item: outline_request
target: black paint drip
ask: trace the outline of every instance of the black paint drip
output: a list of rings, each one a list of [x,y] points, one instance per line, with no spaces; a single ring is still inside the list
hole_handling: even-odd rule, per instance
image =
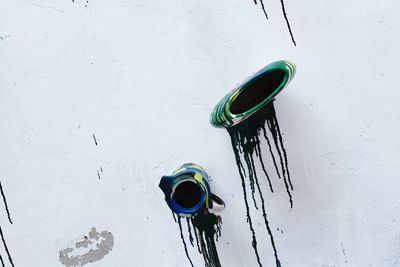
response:
[[[8,207],[7,201],[2,187],[1,182],[0,183],[0,191],[3,199],[3,203],[4,203],[8,218],[9,221],[12,225],[12,219],[11,221],[10,213]]]
[[[208,210],[204,210],[192,218],[186,218],[188,227],[188,232],[190,243],[194,248],[194,239],[192,233],[192,228],[194,233],[195,238],[198,252],[203,255],[204,262],[206,267],[221,267],[216,245],[218,238],[221,234],[221,217],[207,211]],[[189,256],[187,247],[182,230],[181,222],[181,218],[178,214],[178,222],[180,230],[181,237],[185,250],[186,255],[190,262],[192,267],[194,266]]]
[[[15,267],[14,263],[6,243],[3,232],[1,226],[0,229],[0,234],[2,241],[4,247],[8,257],[9,261],[12,266],[13,267]]]
[[[221,267],[217,250],[216,246],[216,242],[221,234],[221,217],[207,211],[203,213],[199,214],[192,218],[192,223],[194,228],[197,233],[199,240],[200,246],[200,250],[205,262],[205,267]]]
[[[291,28],[286,12],[284,2],[283,0],[280,0],[281,4],[282,11],[289,31],[293,44],[296,46],[296,42],[295,42],[293,34]]]
[[[283,0],[280,0],[281,4],[282,13],[283,13],[287,26],[288,30],[291,37],[292,43],[293,41],[294,46],[296,46],[296,42],[294,38],[290,23],[289,22],[286,12],[285,5]],[[261,5],[263,12],[266,17],[267,20],[268,18],[268,17],[263,0],[260,0]],[[257,6],[257,1],[255,0],[254,1],[254,2]]]
[[[194,246],[193,242],[194,240],[192,234],[190,223],[190,219],[188,218],[186,218],[187,220],[188,231],[189,235],[189,239],[192,246],[193,248]]]
[[[263,196],[255,166],[254,155],[258,158],[269,185],[271,192],[273,192],[273,188],[270,177],[266,170],[262,155],[260,143],[260,136],[263,136],[267,143],[274,167],[274,168],[279,179],[283,179],[289,199],[291,209],[293,205],[291,192],[293,188],[290,178],[288,166],[287,154],[283,144],[283,140],[274,108],[273,100],[264,107],[241,123],[227,129],[230,135],[232,145],[242,184],[247,219],[252,235],[252,244],[259,266],[262,266],[257,246],[257,240],[254,228],[252,223],[246,188],[246,178],[247,176],[253,201],[255,203],[254,207],[257,209],[255,192],[257,192],[261,202],[261,208],[264,221],[274,254],[277,267],[281,266],[274,240],[267,216],[264,197]],[[274,147],[278,155],[276,156],[273,151],[273,147],[268,136],[266,128],[266,123],[268,128],[269,132],[272,137]],[[247,174],[242,162],[241,154],[247,168]],[[279,160],[279,166],[278,168],[277,157]]]
[[[268,19],[268,16],[266,12],[265,6],[263,2],[263,0],[260,0],[261,6],[265,16],[266,16],[266,19]],[[256,0],[255,3],[256,4],[257,4]]]
[[[184,237],[182,228],[181,219],[181,218],[178,214],[178,221],[180,232],[181,239],[184,246],[184,248],[186,256],[190,263],[192,267],[194,267],[193,263],[189,255],[186,243]]]
[[[0,236],[5,250],[9,261],[12,267],[14,267],[13,259],[12,258],[8,248],[6,242],[1,226],[0,227]],[[13,223],[11,219],[10,214],[8,207],[7,201],[1,183],[0,184],[0,191],[3,199],[3,203],[4,203],[8,218],[8,219],[11,225]],[[0,254],[0,261],[2,265],[2,267],[5,267],[5,264],[2,256]]]
[[[177,220],[174,212],[171,211],[174,221],[177,222]]]

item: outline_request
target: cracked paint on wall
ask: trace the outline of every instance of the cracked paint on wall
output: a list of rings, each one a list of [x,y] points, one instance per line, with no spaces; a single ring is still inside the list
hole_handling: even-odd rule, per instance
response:
[[[86,264],[98,261],[102,259],[112,250],[114,242],[114,238],[112,233],[108,231],[103,231],[100,233],[95,230],[97,229],[93,227],[87,236],[83,236],[83,240],[76,242],[72,248],[65,248],[59,252],[59,259],[61,263],[67,267],[78,266],[82,266]]]

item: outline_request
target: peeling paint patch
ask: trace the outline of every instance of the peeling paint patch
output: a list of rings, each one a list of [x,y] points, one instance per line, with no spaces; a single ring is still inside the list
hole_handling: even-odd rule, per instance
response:
[[[65,248],[59,252],[59,259],[61,263],[67,267],[78,266],[82,266],[86,264],[98,261],[104,258],[112,249],[114,243],[114,239],[112,233],[107,231],[103,231],[99,234],[94,227],[93,227],[87,236],[75,243],[73,248]]]

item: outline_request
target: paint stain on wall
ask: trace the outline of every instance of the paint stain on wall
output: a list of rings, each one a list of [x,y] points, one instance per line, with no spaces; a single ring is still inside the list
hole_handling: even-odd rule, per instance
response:
[[[98,146],[98,144],[95,134],[93,133],[92,135],[95,145]]]
[[[216,245],[219,236],[221,236],[221,226],[222,222],[221,217],[209,212],[205,210],[191,218],[186,218],[189,241],[192,247],[194,247],[194,240],[196,240],[196,244],[198,252],[203,256],[204,262],[206,267],[221,267]],[[189,254],[183,231],[182,223],[183,217],[179,216],[177,222],[179,226],[181,238],[185,251],[185,253],[192,267],[194,266]],[[193,229],[195,239],[193,238],[192,229]]]
[[[264,198],[255,165],[255,157],[257,157],[268,183],[270,191],[273,192],[273,186],[270,178],[271,174],[267,172],[261,151],[260,138],[265,140],[269,150],[277,177],[284,182],[291,209],[293,207],[293,203],[291,191],[293,190],[289,172],[287,154],[283,144],[283,140],[274,108],[273,101],[271,102],[241,123],[231,127],[227,128],[230,135],[243,190],[247,221],[249,225],[252,235],[252,244],[259,266],[262,266],[260,256],[258,251],[256,234],[254,229],[250,212],[249,198],[247,194],[246,186],[249,185],[253,204],[255,209],[259,209],[256,199],[256,193],[261,201],[261,208],[265,226],[274,253],[275,261],[277,267],[281,266],[274,240],[267,215]]]
[[[103,231],[100,233],[95,230],[97,229],[93,227],[89,233],[88,236],[84,236],[82,240],[75,243],[73,248],[65,248],[59,252],[59,259],[61,263],[67,267],[78,266],[82,266],[86,264],[98,261],[102,259],[112,250],[114,243],[114,238],[111,232]]]

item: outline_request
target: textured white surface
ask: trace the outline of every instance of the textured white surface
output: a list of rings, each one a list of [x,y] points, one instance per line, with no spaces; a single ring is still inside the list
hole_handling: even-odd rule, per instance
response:
[[[58,252],[74,239],[87,233],[92,227],[113,232],[115,244],[109,256],[89,266],[140,266],[151,267],[188,266],[175,224],[158,187],[159,178],[181,163],[191,161],[202,165],[212,177],[213,188],[228,204],[223,216],[223,231],[218,247],[223,267],[256,266],[242,198],[240,183],[228,134],[225,130],[212,128],[208,122],[209,113],[218,100],[239,82],[266,64],[279,59],[291,59],[298,65],[298,72],[290,86],[279,95],[275,105],[285,140],[294,187],[294,207],[291,212],[283,188],[272,195],[265,191],[272,228],[282,229],[284,233],[274,232],[283,267],[400,266],[399,188],[400,102],[398,65],[400,41],[399,2],[394,0],[378,1],[286,1],[287,11],[298,46],[292,44],[277,0],[266,2],[270,20],[266,21],[260,7],[254,5],[252,0],[186,1],[120,0],[106,1],[28,0],[1,0],[0,18],[0,70],[0,178],[6,193],[14,225],[8,223],[5,211],[1,211],[0,221],[16,266],[62,266],[58,259]],[[261,241],[260,253],[265,266],[274,266],[269,242]],[[197,266],[202,266],[202,260],[193,249],[192,258]],[[260,240],[265,232],[261,225],[256,228]],[[103,170],[100,181],[96,172],[101,166]],[[92,133],[97,137],[98,147],[94,143]],[[263,221],[256,215],[256,224]]]

